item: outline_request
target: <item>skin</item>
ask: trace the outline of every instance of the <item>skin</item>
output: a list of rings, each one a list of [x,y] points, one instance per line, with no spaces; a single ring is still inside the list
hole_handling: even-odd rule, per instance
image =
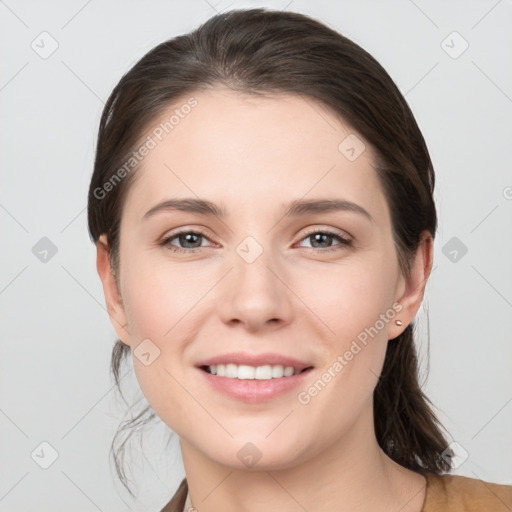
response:
[[[134,350],[146,338],[159,348],[161,354],[147,367],[134,355],[134,368],[143,393],[156,413],[179,437],[192,504],[199,512],[242,510],[250,512],[316,510],[420,512],[425,497],[425,477],[397,465],[379,448],[374,431],[372,395],[382,368],[388,341],[399,335],[413,319],[422,301],[425,285],[432,266],[432,237],[425,231],[407,280],[400,272],[392,235],[389,208],[374,169],[370,144],[355,161],[350,161],[337,149],[341,141],[354,130],[315,100],[294,95],[259,98],[218,88],[193,94],[199,105],[145,157],[125,201],[121,221],[119,287],[112,277],[105,234],[97,242],[97,264],[111,321],[120,339]],[[195,363],[208,357],[240,349],[255,353],[271,351],[296,357],[315,366],[305,386],[266,402],[257,404],[234,400],[212,389],[199,375]],[[402,327],[391,320],[306,406],[298,402],[297,393],[315,383],[359,335],[397,302],[401,304]],[[347,199],[369,211],[374,221],[349,211],[312,214],[295,218],[283,218],[283,204],[302,198]],[[225,207],[229,214],[225,219],[172,210],[141,220],[149,208],[170,197],[200,197]],[[250,265],[235,250],[250,235],[262,246],[263,253]],[[316,244],[308,229],[330,230],[353,240],[353,246],[342,245],[334,238]],[[262,453],[260,461],[248,468],[236,454],[249,441]],[[174,238],[165,248],[158,243],[182,229],[197,230],[202,227],[207,236],[185,240]],[[198,252],[188,254],[171,252],[173,248],[201,247]],[[170,116],[167,112],[155,125]]]

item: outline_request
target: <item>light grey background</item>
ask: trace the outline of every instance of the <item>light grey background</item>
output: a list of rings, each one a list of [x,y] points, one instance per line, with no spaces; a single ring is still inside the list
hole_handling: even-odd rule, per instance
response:
[[[193,29],[218,11],[239,7],[270,6],[309,14],[337,29],[372,53],[389,72],[410,104],[429,147],[437,175],[436,198],[440,223],[435,245],[434,268],[418,318],[423,386],[460,454],[469,454],[454,473],[512,485],[512,281],[511,276],[512,230],[512,1],[317,1],[238,2],[216,1],[24,1],[0,0],[0,217],[2,232],[0,277],[1,339],[0,376],[0,511],[96,511],[157,510],[167,502],[184,475],[176,437],[164,456],[165,425],[148,428],[142,456],[134,442],[129,461],[138,501],[132,501],[114,475],[108,456],[109,445],[124,411],[109,374],[110,353],[115,336],[105,309],[102,289],[95,267],[95,248],[88,238],[86,223],[86,195],[93,164],[95,137],[103,104],[120,77],[146,52],[160,42]],[[43,263],[32,250],[43,236],[51,240],[58,250]],[[132,372],[124,380],[134,397],[142,396]],[[39,465],[51,461],[52,448],[40,443],[49,443],[59,456],[46,470]],[[430,353],[426,348],[430,326]]]

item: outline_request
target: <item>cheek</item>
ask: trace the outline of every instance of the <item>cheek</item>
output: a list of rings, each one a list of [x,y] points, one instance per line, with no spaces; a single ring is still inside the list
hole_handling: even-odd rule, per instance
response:
[[[386,351],[388,326],[393,322],[396,313],[393,307],[392,283],[395,277],[394,270],[386,263],[386,259],[375,258],[369,265],[367,260],[340,267],[326,276],[327,286],[322,289],[311,284],[304,291],[303,297],[310,297],[310,308],[321,317],[323,323],[329,327],[328,335],[321,341],[326,355],[323,371],[328,372],[322,380],[333,383],[327,386],[328,391],[317,402],[317,406],[329,410],[333,400],[349,405],[355,410],[359,409],[364,400],[370,397],[382,369]],[[341,410],[337,412],[339,422],[346,413]]]
[[[163,348],[167,340],[176,339],[176,334],[187,325],[186,315],[202,307],[202,299],[214,283],[214,276],[205,275],[205,270],[192,263],[171,263],[167,261],[151,261],[142,257],[127,258],[126,265],[126,277],[123,288],[123,298],[133,338],[149,338]]]
[[[195,396],[194,384],[185,380],[189,374],[186,366],[190,361],[184,357],[190,340],[197,339],[203,322],[197,322],[198,315],[202,315],[202,309],[207,302],[205,295],[214,283],[214,276],[200,276],[190,263],[180,266],[169,262],[143,261],[142,257],[131,256],[125,260],[126,271],[123,297],[131,334],[133,363],[136,376],[142,392],[156,414],[176,432],[180,433],[184,430],[180,420],[190,414],[190,396],[180,383],[188,382],[185,387]],[[157,348],[157,357],[149,365],[145,365],[138,357],[137,345],[148,338]]]
[[[309,278],[295,285],[301,290],[300,297],[304,302],[322,321],[328,328],[330,335],[336,342],[339,349],[363,332],[377,323],[380,338],[386,336],[388,322],[379,321],[382,315],[389,317],[395,313],[391,307],[393,302],[394,269],[388,265],[376,260],[352,261],[350,263],[330,266],[321,272],[317,272],[313,279]]]
[[[303,297],[309,297],[308,305],[330,329],[320,343],[325,355],[319,375],[305,386],[298,401],[308,413],[305,420],[311,429],[322,428],[325,436],[334,438],[339,435],[340,429],[347,428],[358,414],[371,403],[372,394],[383,366],[387,345],[387,328],[394,320],[395,312],[393,308],[392,279],[396,276],[386,263],[380,264],[377,258],[369,265],[367,260],[331,270],[325,280],[329,285],[320,289],[317,281],[302,288]]]

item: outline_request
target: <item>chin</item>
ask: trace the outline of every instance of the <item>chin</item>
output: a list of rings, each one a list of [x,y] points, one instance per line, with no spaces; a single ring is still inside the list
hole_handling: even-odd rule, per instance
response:
[[[219,453],[220,444],[216,444],[216,450],[205,452],[217,463],[229,467],[236,470],[253,471],[268,471],[283,470],[296,466],[299,462],[299,454],[297,450],[296,443],[292,443],[288,446],[272,442],[265,438],[266,435],[252,437],[250,442],[251,436],[244,436],[244,440],[233,440],[229,441],[227,446],[220,447],[223,453]]]

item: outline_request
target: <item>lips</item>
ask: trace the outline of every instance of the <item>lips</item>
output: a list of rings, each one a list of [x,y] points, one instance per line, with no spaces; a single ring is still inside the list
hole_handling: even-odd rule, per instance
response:
[[[212,366],[222,364],[230,364],[254,366],[255,367],[269,365],[282,365],[283,367],[290,366],[299,371],[313,367],[312,364],[295,358],[275,353],[270,353],[252,354],[245,352],[232,352],[215,356],[201,361],[196,364],[197,368]]]
[[[291,394],[300,387],[303,389],[314,370],[312,366],[295,375],[281,378],[274,378],[261,380],[255,379],[244,379],[220,377],[198,369],[198,378],[217,394],[233,401],[233,403],[249,405],[263,404],[287,395],[289,400],[296,400],[296,395]]]

